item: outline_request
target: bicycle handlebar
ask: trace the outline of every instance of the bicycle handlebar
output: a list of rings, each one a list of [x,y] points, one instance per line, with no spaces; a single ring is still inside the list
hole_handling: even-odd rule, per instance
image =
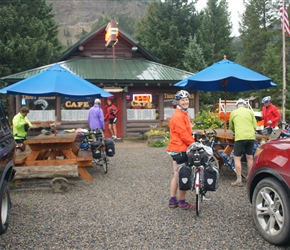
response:
[[[87,133],[86,132],[82,132],[82,135],[88,138],[88,137],[93,135],[97,137],[95,138],[103,139],[103,134],[101,129],[98,129],[91,132]]]

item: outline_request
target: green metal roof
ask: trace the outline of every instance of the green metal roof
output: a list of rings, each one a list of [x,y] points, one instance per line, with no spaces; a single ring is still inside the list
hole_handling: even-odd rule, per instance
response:
[[[114,74],[114,62],[113,58],[95,57],[83,57],[60,62],[58,64],[66,68],[75,74],[93,83],[129,83],[145,83],[175,83],[192,75],[192,73],[171,67],[154,62],[142,59],[119,57],[115,59],[115,70],[116,74]],[[1,78],[4,81],[10,83],[14,83],[20,80],[33,76],[50,67],[52,64],[45,66],[14,74]]]

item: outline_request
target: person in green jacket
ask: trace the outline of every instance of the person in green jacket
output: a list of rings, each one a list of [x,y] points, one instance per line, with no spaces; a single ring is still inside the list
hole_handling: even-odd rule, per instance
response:
[[[234,133],[235,142],[234,145],[234,162],[236,171],[237,179],[235,182],[231,183],[232,186],[242,186],[242,176],[241,178],[242,168],[241,159],[245,152],[246,154],[248,172],[252,168],[253,164],[253,151],[254,145],[256,138],[255,132],[257,124],[253,111],[247,108],[247,104],[246,101],[240,98],[236,103],[237,109],[231,112],[229,124],[230,128]]]
[[[33,127],[32,123],[28,120],[27,115],[29,113],[29,109],[25,106],[21,108],[19,113],[15,115],[12,121],[13,133],[14,138],[15,142],[19,145],[23,145],[24,146],[19,146],[16,148],[23,148],[19,151],[23,151],[25,150],[24,140],[26,140],[28,130]],[[16,152],[17,154],[21,152],[17,152],[20,150],[16,150]]]

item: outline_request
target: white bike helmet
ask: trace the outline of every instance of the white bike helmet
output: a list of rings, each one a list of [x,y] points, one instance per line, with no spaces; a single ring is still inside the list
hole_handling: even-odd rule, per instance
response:
[[[94,100],[95,105],[96,104],[100,104],[101,102],[101,100],[97,98],[97,99]]]
[[[175,96],[175,100],[179,100],[183,98],[190,98],[190,96],[189,92],[188,92],[184,90],[181,90],[177,92]]]
[[[242,98],[238,99],[238,101],[236,103],[237,108],[240,104],[241,105],[247,106],[247,102],[243,99]]]
[[[271,96],[267,96],[263,98],[262,101],[263,104],[267,102],[270,102],[271,98]]]

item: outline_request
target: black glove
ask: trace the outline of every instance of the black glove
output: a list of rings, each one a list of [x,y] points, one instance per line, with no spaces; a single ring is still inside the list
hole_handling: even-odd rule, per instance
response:
[[[29,124],[27,122],[26,124],[25,122],[24,127],[25,132],[27,132],[29,128]]]

